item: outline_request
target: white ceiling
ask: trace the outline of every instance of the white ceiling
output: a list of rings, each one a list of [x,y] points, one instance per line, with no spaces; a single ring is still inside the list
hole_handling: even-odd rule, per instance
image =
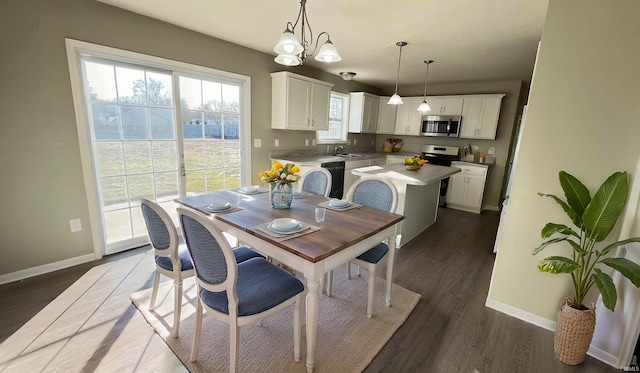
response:
[[[308,57],[303,63],[334,74],[344,71],[357,72],[355,80],[376,86],[395,86],[399,50],[395,42],[405,41],[409,44],[402,49],[400,85],[423,84],[425,77],[425,58],[436,61],[429,67],[429,84],[487,80],[517,80],[530,81],[538,43],[541,37],[548,0],[308,0],[306,7],[308,20],[315,37],[323,31],[328,32],[343,61],[327,65]],[[270,54],[274,56],[273,48],[288,22],[295,23],[300,5],[298,0],[105,0],[97,0],[105,3]]]

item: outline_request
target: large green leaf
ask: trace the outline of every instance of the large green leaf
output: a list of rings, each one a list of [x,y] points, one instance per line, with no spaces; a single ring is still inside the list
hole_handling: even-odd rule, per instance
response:
[[[580,266],[576,262],[568,258],[559,256],[552,256],[546,258],[538,263],[537,267],[540,271],[545,272],[556,274],[567,273],[571,273],[576,270]]]
[[[613,281],[611,277],[605,273],[596,268],[593,272],[592,277],[602,297],[603,303],[608,310],[614,311],[617,300],[617,292]]]
[[[605,239],[613,228],[626,202],[628,191],[628,174],[625,172],[616,172],[609,177],[601,186],[596,193],[582,215],[582,221],[594,239],[599,242]]]
[[[566,238],[556,238],[543,242],[541,245],[534,249],[532,254],[535,255],[537,254],[549,245],[552,244],[559,242],[561,242],[567,240]]]
[[[577,227],[581,227],[582,226],[581,215],[579,215],[565,202],[556,196],[555,195],[540,193],[539,191],[538,195],[541,196],[548,197],[553,199],[560,205],[571,220]]]
[[[564,171],[559,171],[559,180],[566,197],[568,205],[575,211],[577,215],[582,216],[591,199],[589,190],[578,179]]]
[[[623,258],[605,258],[600,262],[618,271],[624,276],[632,282],[636,287],[640,287],[640,266],[637,264],[627,259]]]
[[[602,250],[602,256],[606,256],[612,249],[633,242],[640,242],[640,237],[635,237],[615,242],[609,245]]]
[[[579,238],[579,235],[569,227],[563,224],[547,223],[540,233],[543,239],[549,238],[551,236],[556,233],[567,235],[572,235]]]

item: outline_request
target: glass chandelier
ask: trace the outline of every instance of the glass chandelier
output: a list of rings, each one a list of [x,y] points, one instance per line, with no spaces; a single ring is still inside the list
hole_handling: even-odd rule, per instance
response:
[[[327,40],[322,46],[315,57],[316,60],[329,63],[341,61],[341,58],[332,42],[327,32],[321,32],[316,39],[314,45],[313,34],[306,13],[306,0],[301,0],[299,13],[295,24],[288,22],[286,28],[273,50],[278,54],[274,60],[279,64],[287,66],[300,66],[306,58],[312,56],[315,52],[319,44],[320,36],[327,35]],[[300,22],[300,41],[296,38],[295,31]]]

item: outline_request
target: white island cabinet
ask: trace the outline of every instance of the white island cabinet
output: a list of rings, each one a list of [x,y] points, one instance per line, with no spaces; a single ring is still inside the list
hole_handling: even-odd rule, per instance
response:
[[[351,170],[351,174],[364,178],[381,177],[390,180],[395,186],[398,193],[398,202],[395,213],[406,216],[401,225],[401,234],[396,246],[400,247],[426,229],[436,221],[440,191],[440,181],[461,171],[459,168],[441,166],[426,164],[418,171],[407,171],[403,164],[387,164],[385,165],[364,167]]]
[[[484,190],[488,171],[488,165],[482,164],[474,164],[466,162],[452,162],[452,167],[459,168],[461,172],[451,177],[448,186],[446,200],[448,207],[465,211],[477,213],[481,213]]]

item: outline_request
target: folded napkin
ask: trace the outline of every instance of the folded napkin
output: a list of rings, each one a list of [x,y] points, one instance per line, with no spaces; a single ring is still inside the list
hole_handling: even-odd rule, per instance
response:
[[[314,232],[320,229],[320,227],[303,223],[307,226],[299,231],[287,232],[276,232],[268,228],[268,226],[272,222],[268,222],[251,228],[251,230],[256,230],[269,236],[276,239],[275,241],[279,242],[304,235],[310,233]]]
[[[318,206],[337,211],[343,211],[362,207],[362,205],[352,202],[351,202],[349,206],[340,208],[341,207],[334,207],[329,205],[329,201],[325,201],[320,203],[319,202]]]

